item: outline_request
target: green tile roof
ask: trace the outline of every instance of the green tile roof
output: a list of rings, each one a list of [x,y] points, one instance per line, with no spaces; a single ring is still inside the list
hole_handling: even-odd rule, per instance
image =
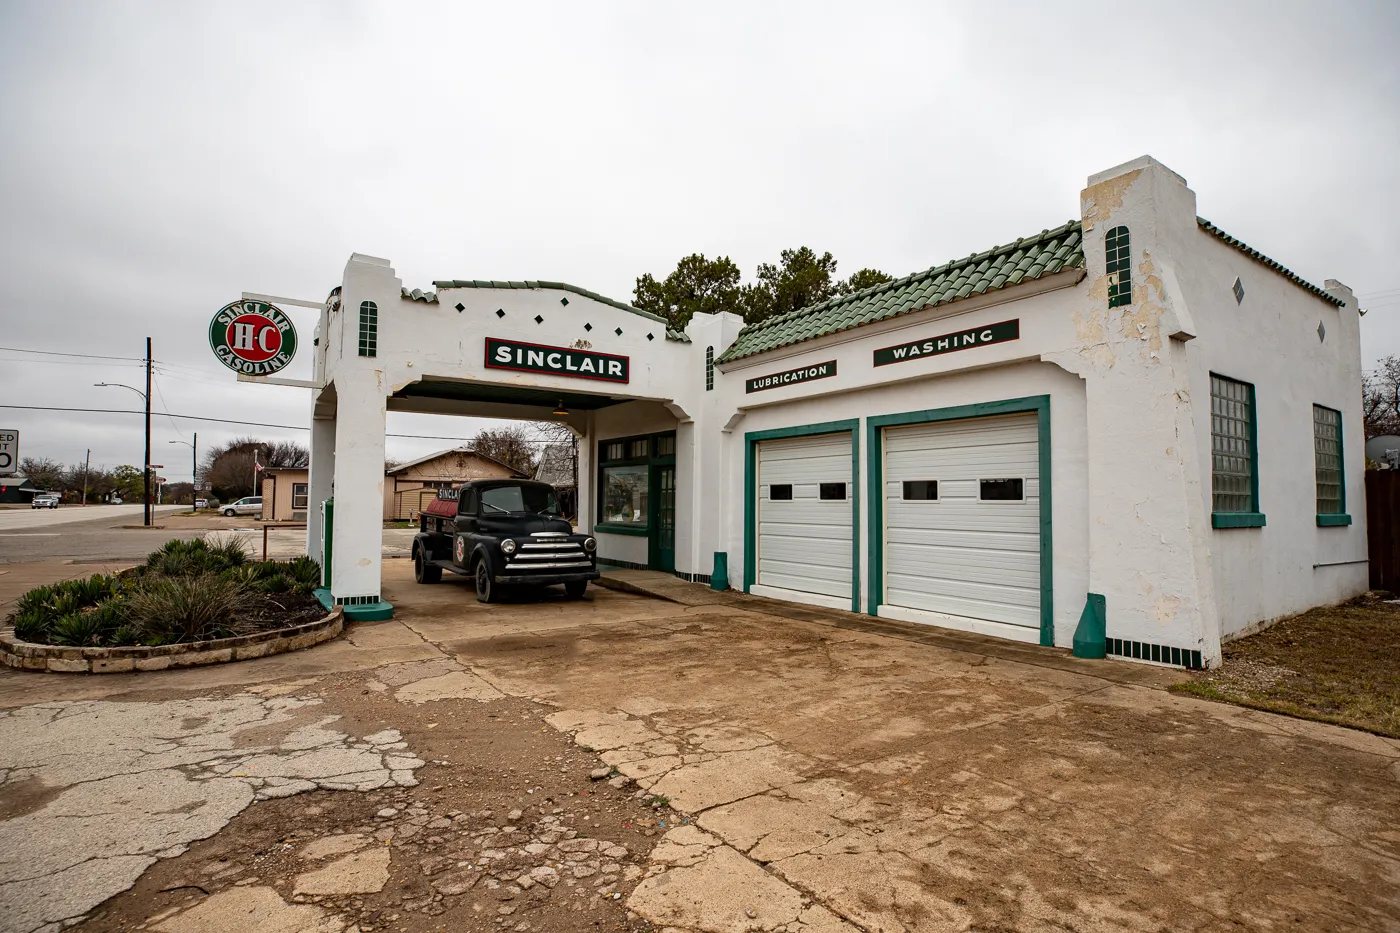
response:
[[[426,292],[419,289],[409,289],[405,287],[401,289],[402,297],[410,300],[421,301],[428,303],[437,303],[437,298],[436,293],[430,291]]]
[[[1072,220],[1062,226],[896,280],[794,311],[785,315],[745,327],[731,347],[715,362],[728,362],[794,344],[1029,281],[1067,269],[1084,267],[1081,222]]]
[[[1338,306],[1343,306],[1345,302],[1302,278],[1276,261],[1266,256],[1242,241],[1226,233],[1208,220],[1198,216],[1196,220],[1202,229],[1218,238],[1313,294]]]
[[[665,325],[665,320],[658,316],[583,288],[565,283],[539,280],[515,281],[481,280],[440,280],[433,283],[437,289],[457,288],[536,289],[549,289],[567,291],[637,315],[657,323]],[[685,333],[665,326],[665,338],[686,343],[690,343],[690,338]]]

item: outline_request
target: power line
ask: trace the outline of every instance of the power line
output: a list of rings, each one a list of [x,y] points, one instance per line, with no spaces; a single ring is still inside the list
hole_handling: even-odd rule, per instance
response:
[[[78,357],[88,359],[123,360],[145,363],[144,358],[138,358],[98,355],[56,351],[50,351],[26,348],[0,347],[0,351],[18,352],[57,356]]]
[[[310,431],[308,427],[227,419],[202,416],[196,416],[152,411],[167,418],[298,431]],[[124,410],[0,404],[0,408],[6,409],[104,414],[120,414],[145,415],[143,410]],[[392,433],[386,433],[385,438],[443,440],[467,443],[472,439],[459,437]],[[527,439],[525,443],[542,444],[554,443],[546,439]]]

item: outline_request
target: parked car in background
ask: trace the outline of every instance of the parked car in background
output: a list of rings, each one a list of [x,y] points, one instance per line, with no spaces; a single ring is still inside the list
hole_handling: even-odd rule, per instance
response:
[[[48,493],[41,493],[34,496],[31,502],[31,508],[44,508],[55,509],[59,506],[60,498],[58,494]]]
[[[220,510],[222,514],[228,517],[239,515],[259,514],[262,510],[263,499],[259,496],[251,496],[242,498],[232,503],[222,506]]]
[[[196,510],[209,508],[209,500],[206,498],[197,498],[194,502],[194,507]]]

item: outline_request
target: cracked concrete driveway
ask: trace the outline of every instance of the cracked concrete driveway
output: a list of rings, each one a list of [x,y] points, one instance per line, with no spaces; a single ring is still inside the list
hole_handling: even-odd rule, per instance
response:
[[[1400,741],[1166,694],[1173,673],[1119,662],[1080,662],[1053,652],[753,600],[693,606],[592,589],[588,600],[479,606],[461,584],[414,587],[406,564],[387,562],[385,594],[400,607],[397,621],[352,629],[344,639],[308,651],[211,670],[80,679],[0,671],[0,929],[31,931],[83,916],[198,839],[237,831],[239,810],[281,806],[278,796],[321,788],[371,796],[431,773],[450,783],[471,762],[419,760],[413,748],[438,722],[531,701],[543,705],[533,727],[565,736],[650,806],[670,805],[679,825],[657,825],[656,844],[626,884],[590,878],[573,890],[624,898],[632,929],[695,931],[955,931],[1400,930]],[[210,886],[149,922],[160,930],[222,929],[234,917],[257,918],[258,929],[351,929],[350,903],[316,891],[396,882],[411,852],[398,844],[356,853],[347,833],[316,842],[318,854],[358,860],[322,876]],[[466,882],[397,908],[393,920],[354,918],[362,929],[436,929],[409,925],[417,909],[458,929],[556,930],[544,906],[567,889],[531,885],[576,858],[573,830],[519,847],[545,863],[490,875],[502,897],[537,897],[518,913],[513,900],[493,916],[456,908]],[[349,692],[383,704],[391,730],[359,728]],[[356,690],[323,689],[349,672]],[[520,730],[522,720],[503,716],[499,730]]]

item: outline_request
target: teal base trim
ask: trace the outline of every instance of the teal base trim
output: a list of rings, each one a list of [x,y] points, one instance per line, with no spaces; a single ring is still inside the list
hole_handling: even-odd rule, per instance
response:
[[[1203,657],[1201,651],[1113,638],[1109,638],[1104,641],[1107,654],[1117,657],[1144,660],[1195,670],[1204,669]]]
[[[1073,655],[1080,658],[1101,659],[1106,656],[1106,599],[1102,594],[1088,593],[1086,603],[1073,639]]]
[[[390,603],[382,601],[354,606],[343,606],[344,616],[347,621],[363,622],[388,620],[392,618],[394,613],[394,607]]]
[[[1212,527],[1216,529],[1239,528],[1259,528],[1266,526],[1266,518],[1263,513],[1255,512],[1214,512],[1212,516]]]
[[[1319,527],[1329,527],[1348,526],[1352,524],[1352,518],[1349,514],[1343,513],[1316,514],[1316,525]]]
[[[390,603],[380,600],[375,602],[352,605],[342,605],[344,617],[347,621],[365,622],[370,621],[384,621],[393,618],[394,608]],[[315,597],[328,612],[332,610],[336,604],[330,590],[326,588],[317,588],[314,592]]]
[[[710,588],[715,591],[726,591],[729,587],[727,552],[714,552],[714,562],[713,569],[710,579]]]

